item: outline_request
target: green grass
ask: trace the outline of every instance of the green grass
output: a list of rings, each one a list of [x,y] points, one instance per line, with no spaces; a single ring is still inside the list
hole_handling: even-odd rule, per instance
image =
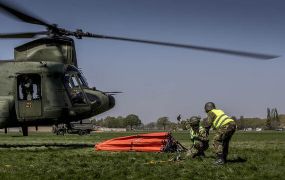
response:
[[[114,137],[130,135],[135,133],[97,133],[86,136],[71,135],[59,136],[47,133],[31,133],[29,137],[22,137],[21,134],[13,133],[6,135],[0,134],[0,145],[11,145],[11,148],[0,148],[0,179],[161,179],[247,179],[285,179],[285,132],[239,132],[235,134],[231,142],[229,159],[233,161],[223,166],[216,166],[211,163],[214,161],[214,155],[211,148],[206,152],[207,157],[204,159],[187,159],[177,162],[167,162],[174,154],[160,153],[142,153],[126,152],[122,153],[108,152],[95,152],[92,146],[97,142]],[[44,144],[86,144],[92,147],[82,148],[75,148],[45,147]],[[183,132],[179,133],[174,133],[175,138],[187,147],[190,146],[188,133]],[[19,144],[38,145],[33,147],[20,148],[13,146]],[[247,160],[244,162],[239,162],[238,157]]]

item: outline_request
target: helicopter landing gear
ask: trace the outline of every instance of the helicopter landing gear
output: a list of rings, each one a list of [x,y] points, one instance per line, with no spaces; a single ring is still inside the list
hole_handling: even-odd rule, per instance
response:
[[[78,134],[81,136],[83,135],[87,135],[89,133],[85,130],[79,130]]]
[[[26,125],[22,125],[22,130],[23,136],[28,136],[28,126]]]

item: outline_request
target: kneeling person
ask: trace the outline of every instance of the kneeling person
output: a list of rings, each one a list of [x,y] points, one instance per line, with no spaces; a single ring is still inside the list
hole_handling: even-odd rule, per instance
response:
[[[194,117],[191,117],[188,123],[188,128],[190,132],[190,137],[193,144],[192,145],[192,146],[188,152],[187,155],[192,157],[193,158],[197,157],[198,156],[205,156],[204,151],[206,151],[208,149],[209,145],[208,133],[205,128],[200,125],[200,118],[196,116],[192,116]]]

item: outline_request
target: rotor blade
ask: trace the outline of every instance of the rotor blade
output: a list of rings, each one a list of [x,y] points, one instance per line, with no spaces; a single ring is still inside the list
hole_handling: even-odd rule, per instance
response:
[[[113,96],[119,95],[117,94],[107,94]]]
[[[166,46],[181,48],[191,49],[195,50],[206,51],[210,52],[226,54],[231,55],[240,56],[258,59],[265,60],[273,59],[278,57],[280,56],[274,55],[264,54],[256,53],[241,51],[232,50],[216,48],[199,46],[183,44],[172,43],[166,42],[154,41],[150,40],[136,39],[121,37],[109,36],[94,34],[86,32],[85,34],[84,32],[78,36],[85,37],[91,37],[96,38],[107,39],[116,40],[133,42],[150,44]]]
[[[49,28],[53,28],[55,26],[48,24],[50,23],[45,22],[45,21],[35,17],[35,16],[30,15],[30,13],[28,13],[21,9],[16,7],[15,5],[8,5],[8,4],[1,1],[0,2],[0,11],[1,9],[10,15],[12,15],[17,18],[27,23],[35,24],[39,25],[43,25]]]
[[[119,91],[115,91],[113,92],[105,92],[103,93],[110,94],[110,93],[113,94],[124,93]]]
[[[48,31],[44,31],[42,32],[34,32],[18,33],[14,33],[0,34],[0,39],[3,38],[33,38],[37,36],[38,35],[43,35],[48,34]]]

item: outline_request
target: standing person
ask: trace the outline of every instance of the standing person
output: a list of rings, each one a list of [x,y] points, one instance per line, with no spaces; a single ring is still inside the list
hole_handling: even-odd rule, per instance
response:
[[[193,144],[191,148],[189,150],[187,154],[187,156],[194,158],[198,156],[200,156],[204,157],[205,155],[204,151],[206,151],[207,150],[209,146],[208,144],[209,140],[208,138],[208,134],[205,128],[201,126],[200,125],[200,117],[194,116],[192,117],[191,117],[188,123],[187,129],[189,129],[190,133],[190,137]]]
[[[217,161],[216,159],[215,164],[220,165],[226,163],[228,154],[229,144],[230,140],[236,129],[236,125],[235,121],[225,114],[222,110],[218,109],[216,109],[215,105],[213,102],[209,102],[205,104],[205,112],[206,112],[208,116],[207,123],[208,128],[212,127],[215,131],[216,129],[216,134],[214,135],[213,142],[214,150],[217,156]]]
[[[32,100],[33,98],[33,84],[32,79],[27,76],[28,75],[25,75],[22,82],[21,83],[22,92],[23,96],[23,100]]]

